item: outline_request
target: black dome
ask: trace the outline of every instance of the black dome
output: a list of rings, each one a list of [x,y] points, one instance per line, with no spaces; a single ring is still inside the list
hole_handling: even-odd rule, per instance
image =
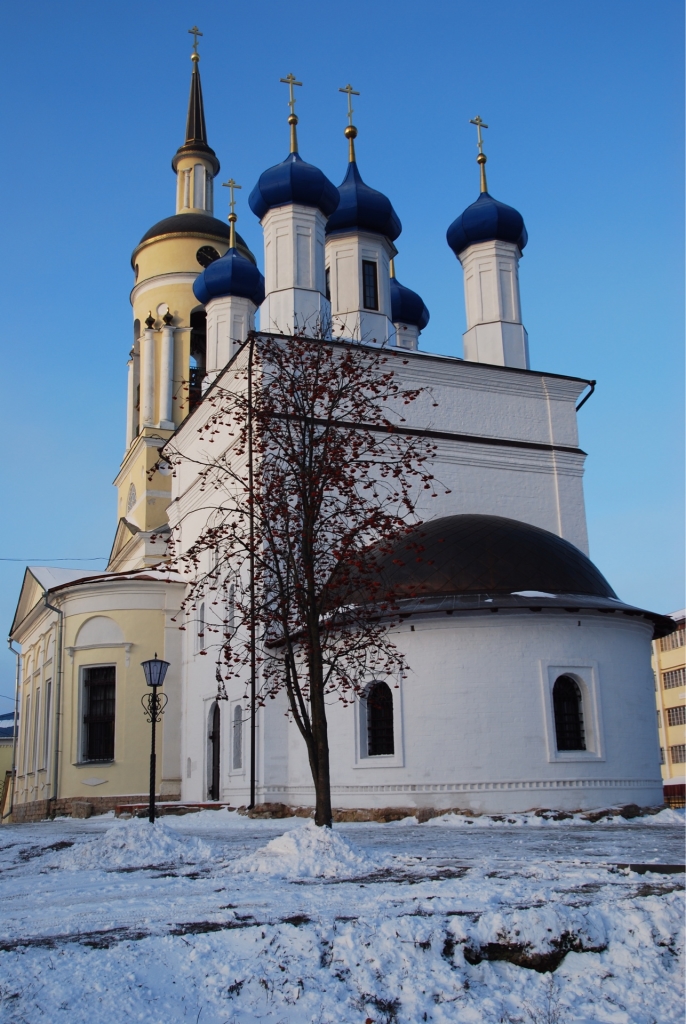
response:
[[[230,238],[230,224],[206,214],[180,213],[166,218],[153,225],[140,240],[139,245],[151,239],[170,234],[183,233],[224,239],[228,242]],[[237,248],[240,253],[255,264],[255,258],[240,235],[236,234]]]
[[[400,599],[447,595],[490,594],[510,594],[526,591],[554,594],[585,595],[594,597],[616,599],[616,595],[606,580],[585,554],[569,542],[550,532],[522,522],[496,516],[465,514],[437,519],[416,527],[395,544],[392,551],[379,557],[379,567],[382,589]]]

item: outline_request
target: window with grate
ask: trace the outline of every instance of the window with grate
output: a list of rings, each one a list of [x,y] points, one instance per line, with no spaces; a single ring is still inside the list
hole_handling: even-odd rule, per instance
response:
[[[369,688],[366,699],[368,744],[368,756],[394,755],[393,704],[392,692],[387,684],[383,682],[375,682]]]
[[[670,757],[672,764],[682,764],[686,763],[686,744],[678,744],[670,747]]]
[[[557,750],[562,751],[586,750],[583,722],[582,698],[580,689],[577,683],[571,676],[563,675],[556,680],[553,689],[553,700]]]
[[[670,689],[682,686],[686,686],[686,668],[682,667],[674,670],[670,670],[663,673],[662,674],[663,685],[664,689]]]
[[[676,631],[667,636],[660,639],[660,647],[661,651],[670,651],[684,646],[686,641],[686,628],[682,622]]]
[[[116,671],[115,666],[97,666],[83,669],[84,695],[84,732],[83,755],[85,761],[114,760],[115,696],[115,687]]]
[[[686,706],[682,705],[666,709],[667,713],[668,726],[674,726],[686,724]]]
[[[233,717],[232,728],[233,732],[232,741],[232,770],[240,770],[243,766],[243,708],[239,705],[235,705],[233,713]]]
[[[378,310],[378,287],[377,266],[376,262],[372,261],[362,260],[362,266],[363,288],[363,305],[365,309],[374,310]]]

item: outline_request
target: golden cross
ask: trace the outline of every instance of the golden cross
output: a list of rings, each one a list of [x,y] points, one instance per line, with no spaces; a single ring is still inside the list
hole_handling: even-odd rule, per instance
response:
[[[293,88],[295,86],[302,86],[302,82],[297,81],[292,73],[289,73],[287,77],[279,79],[281,82],[289,85],[289,90],[290,96],[288,104],[291,110],[291,115],[294,116],[294,109],[296,100],[295,100]]]
[[[482,121],[480,115],[477,115],[475,119],[470,119],[469,123],[473,124],[477,126],[478,143],[479,153],[483,153],[483,142],[481,132],[481,128],[488,128],[489,126]]]
[[[222,183],[223,187],[228,187],[230,190],[230,200],[229,204],[230,210],[231,215],[235,215],[235,205],[234,190],[243,188],[239,185],[238,185],[232,177],[226,183]]]
[[[354,91],[350,83],[343,88],[339,88],[339,92],[347,94],[348,100],[348,116],[349,124],[352,125],[352,117],[353,111],[351,95],[359,96],[360,92]]]
[[[202,37],[203,34],[196,25],[187,32],[192,35],[193,33],[194,37],[193,51],[197,56],[198,36]]]

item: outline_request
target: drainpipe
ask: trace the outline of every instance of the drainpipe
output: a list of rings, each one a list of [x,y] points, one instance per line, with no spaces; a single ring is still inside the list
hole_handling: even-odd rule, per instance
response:
[[[10,786],[10,800],[8,812],[2,816],[2,820],[11,816],[13,808],[13,802],[15,789],[16,769],[16,753],[18,734],[19,702],[20,664],[21,652],[14,648],[12,639],[8,637],[8,647],[15,655],[16,659],[15,682],[15,704],[13,736],[12,759]]]
[[[53,817],[56,812],[56,806],[58,795],[59,749],[60,732],[59,727],[61,716],[61,702],[63,667],[63,610],[51,604],[48,600],[47,590],[44,594],[45,606],[58,614],[58,635],[56,649],[57,667],[56,680],[54,742],[54,751],[53,774],[52,795],[48,800],[53,803]]]

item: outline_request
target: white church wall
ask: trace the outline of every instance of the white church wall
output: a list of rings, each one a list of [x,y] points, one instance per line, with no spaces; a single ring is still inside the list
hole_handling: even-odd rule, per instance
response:
[[[401,708],[402,730],[396,737],[402,757],[359,758],[359,709],[332,704],[329,709],[333,804],[337,807],[457,807],[492,813],[550,807],[572,810],[635,802],[641,805],[660,804],[662,797],[656,729],[651,729],[653,690],[649,659],[651,628],[646,622],[586,614],[500,613],[496,616],[418,617],[413,631],[407,624],[397,631],[397,640],[413,664],[400,690],[392,689],[396,714]],[[559,753],[555,748],[550,679],[568,672],[581,682],[589,750]],[[293,724],[289,726],[289,785],[260,787],[264,799],[312,805],[313,794],[305,748]]]

